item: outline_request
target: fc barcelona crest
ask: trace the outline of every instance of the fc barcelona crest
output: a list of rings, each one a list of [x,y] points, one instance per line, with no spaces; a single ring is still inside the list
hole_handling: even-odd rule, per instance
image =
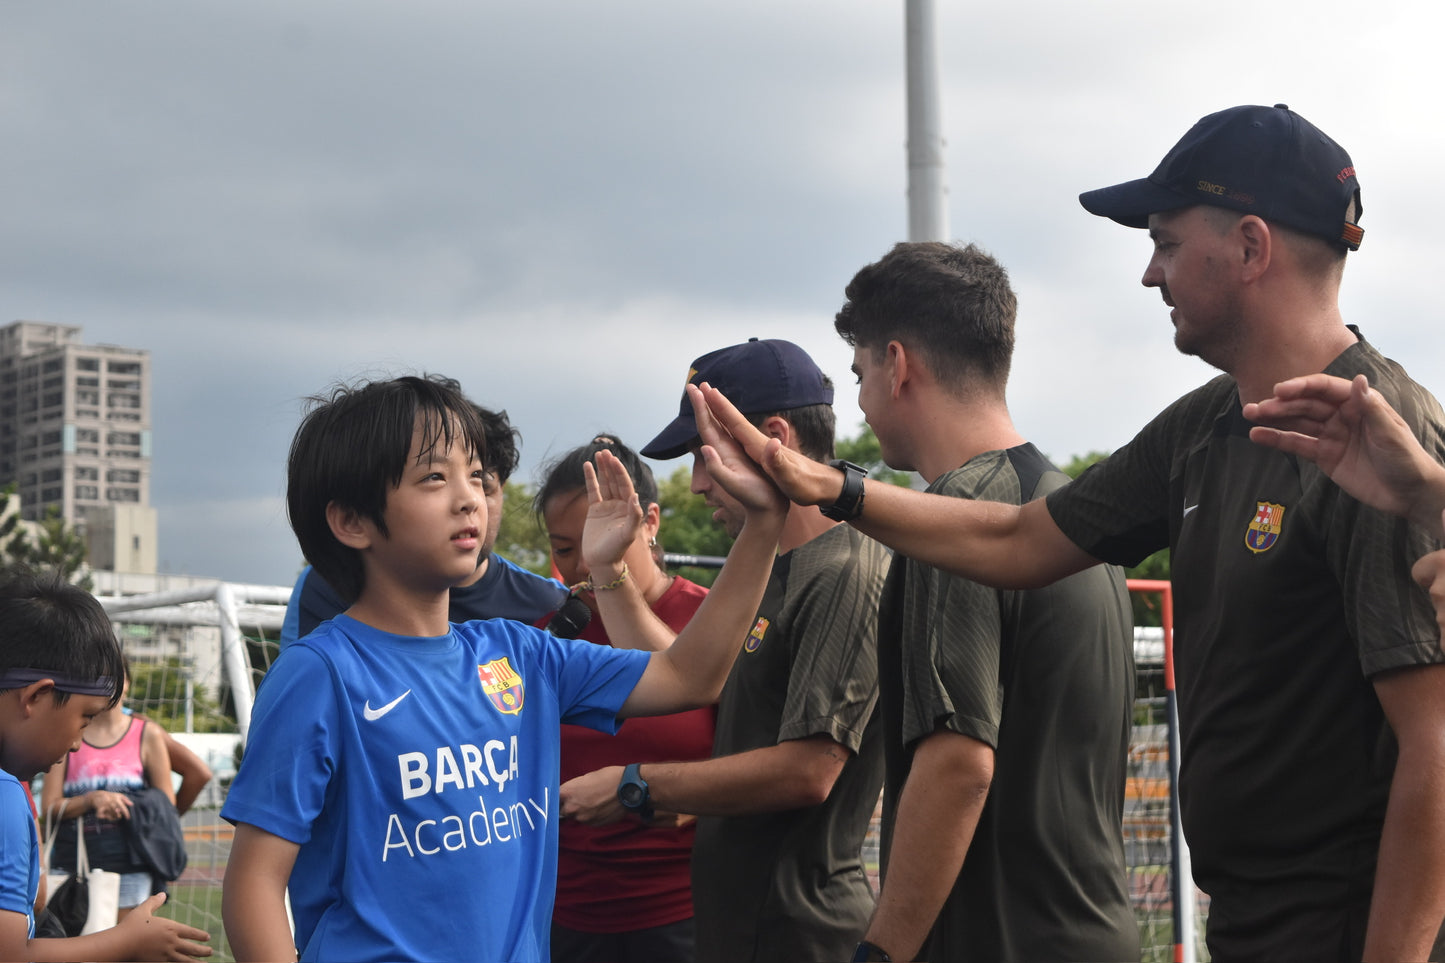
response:
[[[1258,554],[1268,550],[1277,542],[1282,530],[1282,522],[1285,509],[1283,505],[1261,501],[1257,503],[1257,509],[1247,529],[1245,536],[1246,547],[1252,552]]]
[[[744,650],[751,653],[758,650],[770,625],[769,619],[759,616],[744,643]]]
[[[476,666],[482,688],[496,708],[507,714],[518,714],[522,708],[524,700],[524,688],[523,681],[512,668],[507,657]]]

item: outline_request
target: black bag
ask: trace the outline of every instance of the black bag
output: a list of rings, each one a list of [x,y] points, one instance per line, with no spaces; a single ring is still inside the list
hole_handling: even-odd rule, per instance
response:
[[[64,938],[68,936],[55,913],[47,906],[34,917],[35,931],[35,938]]]
[[[55,918],[64,935],[70,937],[80,936],[87,920],[89,912],[88,876],[76,873],[68,877],[49,898],[46,908]]]
[[[115,925],[120,875],[113,872],[91,870],[84,840],[84,830],[76,819],[77,855],[75,871],[49,895],[46,908],[68,937],[86,935],[88,924],[92,932]],[[47,834],[44,862],[48,864],[56,832],[52,828]],[[98,881],[98,895],[93,907],[90,884],[93,877]],[[60,822],[57,810],[49,821],[52,827]]]

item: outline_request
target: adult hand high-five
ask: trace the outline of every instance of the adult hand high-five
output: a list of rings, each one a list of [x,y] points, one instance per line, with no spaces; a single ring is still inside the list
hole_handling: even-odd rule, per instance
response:
[[[1053,521],[1042,498],[1021,506],[954,498],[888,485],[867,486],[864,514],[848,523],[895,551],[960,576],[1004,588],[1031,588],[1045,585],[1099,563],[1069,540]],[[792,501],[800,505],[834,505],[842,494],[845,474],[829,465],[810,459],[762,433],[718,390],[705,383],[700,388],[688,387],[700,425],[704,422],[698,402],[703,401],[714,418]]]
[[[711,478],[750,512],[784,509],[787,503],[785,492],[770,480],[771,470],[766,474],[757,466],[768,467],[747,447],[760,439],[766,445],[768,439],[722,398],[741,425],[720,423],[704,393],[709,392],[721,399],[720,393],[704,384],[703,391],[690,383],[685,389],[693,406],[696,424],[703,444],[700,450]],[[750,439],[744,429],[758,437]],[[785,454],[792,455],[796,453],[783,449]]]
[[[700,386],[688,385],[687,390],[693,403],[701,436],[706,443],[710,441],[704,425],[725,430],[751,461],[759,465],[788,498],[799,505],[832,504],[841,495],[843,478],[842,473],[783,446],[780,441],[765,434],[747,420],[717,388],[705,383]]]
[[[1445,470],[1423,449],[1405,422],[1370,385],[1363,374],[1352,381],[1323,374],[1313,374],[1278,383],[1273,398],[1244,405],[1244,417],[1261,424],[1250,431],[1252,441],[1312,460],[1348,494],[1378,509],[1406,517],[1440,537],[1442,515],[1445,505]]]
[[[670,713],[715,702],[751,625],[763,595],[786,516],[787,500],[742,451],[737,442],[713,421],[700,394],[690,385],[688,389],[703,446],[700,451],[714,480],[742,504],[747,516],[723,567],[701,606],[669,647],[652,653],[646,669],[618,714],[619,718]],[[612,470],[598,453],[598,499],[589,510],[589,526],[594,510],[610,519],[619,514],[620,487],[612,489],[609,497],[602,483]]]

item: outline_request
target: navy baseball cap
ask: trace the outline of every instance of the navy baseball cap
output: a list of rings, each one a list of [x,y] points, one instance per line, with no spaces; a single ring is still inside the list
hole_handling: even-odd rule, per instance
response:
[[[1240,211],[1358,250],[1364,231],[1355,224],[1363,210],[1355,167],[1343,147],[1282,103],[1272,107],[1239,106],[1202,117],[1169,152],[1149,177],[1081,194],[1079,200],[1087,211],[1135,228],[1146,228],[1149,215],[1204,204]]]
[[[719,349],[699,357],[692,362],[686,380],[690,384],[708,383],[721,391],[743,413],[749,415],[773,413],[816,404],[832,404],[834,396],[833,388],[811,357],[800,346],[784,340],[751,338],[747,342]],[[678,416],[640,451],[646,457],[663,460],[682,456],[699,437],[692,405],[684,391]]]

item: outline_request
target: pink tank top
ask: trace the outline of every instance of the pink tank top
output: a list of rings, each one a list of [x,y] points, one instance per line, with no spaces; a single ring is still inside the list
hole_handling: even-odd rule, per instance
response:
[[[108,747],[96,747],[82,739],[80,748],[68,756],[63,790],[66,797],[77,796],[98,789],[119,792],[144,788],[145,776],[141,753],[142,737],[145,721],[132,718],[126,730],[117,742]]]

